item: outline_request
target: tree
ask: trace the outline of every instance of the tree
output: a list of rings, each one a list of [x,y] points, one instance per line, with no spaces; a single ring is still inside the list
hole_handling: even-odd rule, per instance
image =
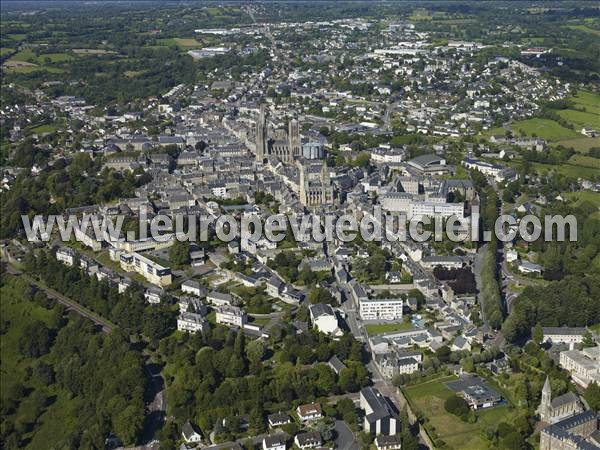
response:
[[[593,337],[592,333],[588,330],[583,334],[582,347],[583,348],[595,347],[597,345]]]
[[[337,402],[336,406],[338,413],[342,419],[352,427],[357,424],[358,418],[355,406],[351,399],[347,398],[343,398]]]
[[[327,289],[316,287],[309,293],[308,299],[311,304],[323,303],[327,304],[336,305],[337,303],[336,299],[333,296]]]
[[[177,268],[181,268],[189,263],[189,241],[181,241],[175,240],[169,252],[169,260],[173,267]]]
[[[462,367],[465,372],[469,372],[471,373],[475,371],[475,369],[474,362],[472,357],[465,357],[461,362]]]
[[[144,413],[143,404],[140,409],[139,405],[129,405],[119,413],[113,423],[116,434],[124,443],[136,443],[136,437],[142,428],[144,421]]]
[[[23,329],[23,333],[18,341],[19,349],[24,356],[36,358],[47,353],[50,349],[51,341],[50,332],[44,323],[38,320],[27,324]]]
[[[540,323],[538,322],[534,328],[532,333],[532,337],[535,343],[539,344],[542,342],[543,338],[543,331]]]
[[[589,384],[584,393],[584,398],[588,404],[590,408],[595,409],[593,410],[600,411],[600,386],[595,382],[591,382],[593,383]]]
[[[455,415],[461,418],[461,420],[466,420],[470,412],[469,404],[462,398],[456,395],[454,395],[447,398],[444,404],[445,410],[450,413]]]

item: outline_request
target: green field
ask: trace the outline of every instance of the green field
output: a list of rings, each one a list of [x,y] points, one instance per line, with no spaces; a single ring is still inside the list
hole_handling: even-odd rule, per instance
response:
[[[600,209],[600,193],[587,191],[581,191],[579,192],[569,192],[561,194],[564,197],[570,200],[574,200],[577,204],[579,204],[584,201],[590,202]]]
[[[548,141],[559,141],[565,139],[573,138],[581,136],[578,132],[563,127],[555,121],[541,118],[534,118],[516,122],[512,126],[513,130],[531,136],[535,135]]]
[[[600,114],[600,94],[595,93],[586,91],[578,91],[575,96],[569,98],[575,103],[577,107],[581,108],[585,108],[587,112],[590,112],[596,114]]]
[[[204,45],[193,38],[169,38],[167,39],[160,39],[158,42],[163,45],[170,46],[174,46],[182,48],[198,48]]]
[[[556,171],[568,177],[574,178],[587,177],[592,177],[600,175],[600,170],[598,169],[576,165],[574,165],[567,163],[559,165],[554,165],[538,163],[532,163],[532,165],[539,173]]]
[[[454,393],[443,383],[457,378],[455,377],[445,377],[403,389],[411,404],[415,406],[429,421],[424,425],[430,433],[435,432],[446,444],[447,448],[459,450],[480,450],[493,448],[492,444],[483,437],[483,431],[489,428],[493,429],[501,422],[511,422],[517,414],[506,406],[501,406],[477,412],[478,421],[473,424],[464,422],[457,417],[446,412],[444,406],[444,401]]]
[[[575,154],[568,160],[568,164],[585,167],[589,168],[600,169],[600,159],[592,157],[579,154]]]
[[[370,324],[365,325],[365,329],[370,336],[392,332],[403,331],[409,330],[413,328],[411,322],[401,322],[397,323]]]
[[[578,138],[563,140],[555,144],[557,145],[561,145],[567,148],[572,148],[580,153],[584,153],[588,152],[590,148],[596,147],[600,147],[600,137],[585,137],[581,136],[583,137]]]
[[[33,127],[28,130],[32,132],[32,133],[39,134],[51,133],[55,132],[59,129],[60,129],[62,125],[60,124],[54,123],[52,124],[44,124]]]
[[[573,126],[573,129],[567,128],[552,120],[544,118],[534,118],[515,122],[508,127],[498,127],[482,131],[481,136],[488,137],[494,135],[504,135],[509,128],[514,133],[522,133],[528,136],[536,136],[544,139],[556,145],[560,144],[566,147],[571,147],[580,152],[584,152],[595,146],[600,146],[600,138],[592,138],[583,136],[580,132],[582,128],[589,128],[596,129],[600,128],[600,95],[586,91],[580,91],[567,99],[574,105],[568,109],[554,109],[553,111],[563,119]]]
[[[592,112],[585,112],[577,110],[567,109],[557,111],[557,114],[569,122],[577,126],[581,127],[597,129],[600,124],[600,116]]]
[[[574,30],[581,31],[595,35],[599,37],[600,37],[600,30],[594,29],[589,27],[585,25],[571,25],[567,27]]]
[[[37,55],[29,50],[25,50],[18,53],[11,58],[11,60],[28,62],[41,65],[45,64],[47,62],[53,63],[57,63],[69,61],[74,57],[66,53],[55,53],[41,54]]]

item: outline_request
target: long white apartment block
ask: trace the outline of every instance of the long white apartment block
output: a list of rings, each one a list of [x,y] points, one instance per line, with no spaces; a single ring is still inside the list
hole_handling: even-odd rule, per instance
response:
[[[359,301],[359,312],[361,320],[373,320],[392,321],[401,320],[403,315],[403,301],[401,298],[395,299],[379,299],[375,298],[367,299],[364,298]]]

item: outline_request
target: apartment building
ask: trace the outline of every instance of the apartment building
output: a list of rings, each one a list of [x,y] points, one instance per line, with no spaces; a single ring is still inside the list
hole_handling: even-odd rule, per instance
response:
[[[362,298],[359,302],[359,312],[361,320],[370,321],[392,321],[401,320],[403,315],[403,300],[399,298],[397,299],[380,299],[374,298],[370,299],[366,298]]]
[[[153,261],[146,257],[134,252],[135,253],[124,253],[119,256],[121,268],[128,272],[136,272],[144,277],[149,282],[162,287],[172,284],[172,278],[171,269],[163,266]]]
[[[223,305],[215,308],[216,314],[216,323],[223,324],[233,326],[242,327],[247,321],[247,315],[241,308],[233,306],[229,306]]]
[[[177,320],[177,329],[180,331],[194,333],[199,332],[203,333],[209,330],[209,325],[207,320],[200,314],[189,312],[181,312]]]
[[[586,387],[593,382],[600,384],[600,345],[579,350],[571,350],[560,352],[559,366],[570,372],[573,381],[582,386]]]

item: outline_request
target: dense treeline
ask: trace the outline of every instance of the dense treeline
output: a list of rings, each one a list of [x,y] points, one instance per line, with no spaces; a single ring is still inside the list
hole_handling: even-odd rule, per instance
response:
[[[438,280],[446,281],[456,294],[476,293],[476,285],[475,278],[470,268],[451,269],[447,269],[440,266],[436,266],[433,271],[434,275]]]
[[[169,415],[173,415],[178,426],[189,419],[197,422],[206,435],[214,430],[220,440],[230,439],[240,432],[239,427],[222,427],[223,418],[230,424],[240,423],[235,418],[242,414],[248,418],[251,434],[267,431],[266,414],[275,411],[290,411],[296,404],[304,403],[333,394],[356,391],[369,383],[368,373],[362,361],[362,346],[348,334],[337,341],[333,341],[311,330],[295,337],[293,329],[274,330],[270,341],[260,340],[249,341],[242,335],[219,326],[203,336],[175,334],[161,341],[158,352],[165,362],[169,363],[165,369]],[[334,354],[347,364],[338,377],[325,363]]]
[[[481,272],[481,281],[482,285],[480,295],[484,319],[493,329],[499,329],[502,324],[504,313],[498,275],[497,253],[498,245],[497,239],[493,238],[487,245],[483,258]],[[484,188],[483,193],[481,197],[482,203],[481,217],[484,230],[490,231],[494,237],[494,230],[495,222],[498,216],[498,210],[499,200],[497,194],[490,186]],[[481,180],[473,179],[475,184],[481,183]],[[479,173],[474,171],[472,175],[476,174],[480,177]]]
[[[569,240],[570,228],[565,229],[565,241],[561,242],[557,240],[556,230],[553,231],[553,241],[545,241],[543,236],[530,246],[531,250],[540,254],[539,261],[544,265],[544,278],[548,280],[559,280],[568,275],[582,276],[586,274],[591,276],[600,274],[600,266],[598,262],[598,255],[600,251],[600,219],[597,214],[598,208],[589,202],[584,201],[573,203],[554,202],[552,206],[544,210],[544,215],[560,215],[564,217],[572,214],[577,220],[577,239],[573,241]],[[542,225],[544,226],[546,217],[542,217]]]
[[[141,355],[131,349],[127,338],[118,331],[107,334],[99,332],[92,323],[72,313],[67,321],[63,317],[64,309],[46,298],[43,293],[32,290],[23,279],[2,275],[1,290],[3,299],[2,348],[3,367],[11,370],[2,376],[1,407],[3,422],[0,432],[1,446],[7,449],[25,448],[78,448],[103,449],[105,440],[109,433],[115,433],[125,444],[134,444],[139,436],[144,422],[145,408],[143,398],[145,387]]]
[[[133,334],[142,334],[151,339],[159,339],[171,333],[175,328],[176,323],[175,314],[166,302],[156,305],[150,305],[145,301],[142,287],[136,286],[119,295],[117,287],[105,281],[98,281],[96,277],[91,277],[77,268],[65,266],[46,251],[39,251],[36,257],[28,255],[26,262],[27,272],[37,276],[50,287],[106,318],[110,319],[128,333]]]
[[[55,164],[34,177],[24,172],[17,177],[10,190],[0,193],[0,238],[7,238],[14,237],[24,230],[20,215],[27,215],[31,217],[37,215],[63,214],[66,208],[77,207],[85,205],[104,203],[117,198],[132,196],[135,188],[147,182],[149,177],[136,173],[119,173],[108,170],[98,171],[99,167],[98,162],[94,162],[86,155],[79,153],[69,165],[63,161]]]
[[[516,342],[529,337],[533,327],[539,323],[543,326],[585,326],[600,323],[600,278],[589,276],[582,277],[568,276],[562,280],[551,283],[545,287],[527,287],[521,295],[514,301],[511,314],[504,323],[502,330],[505,336],[509,341]]]

